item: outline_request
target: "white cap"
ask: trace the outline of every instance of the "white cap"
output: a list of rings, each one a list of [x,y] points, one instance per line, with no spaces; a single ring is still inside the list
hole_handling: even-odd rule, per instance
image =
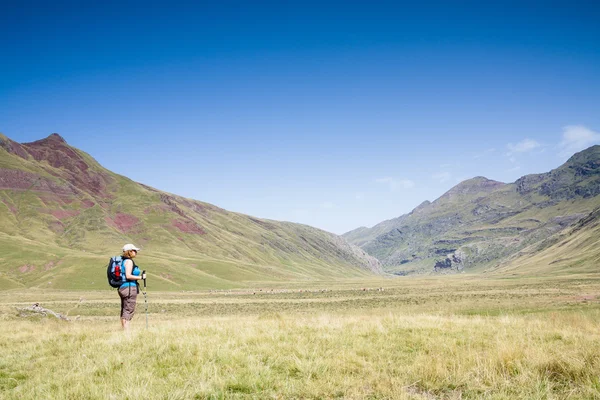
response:
[[[141,250],[134,245],[132,244],[125,244],[123,247],[122,251],[124,252],[133,250],[137,251]]]

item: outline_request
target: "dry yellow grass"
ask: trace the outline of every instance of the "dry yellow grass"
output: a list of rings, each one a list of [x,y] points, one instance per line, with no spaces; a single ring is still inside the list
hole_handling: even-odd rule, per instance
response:
[[[270,399],[326,399],[330,398],[361,399],[600,399],[600,310],[596,300],[587,298],[576,306],[571,301],[576,290],[598,290],[595,282],[539,282],[528,287],[518,284],[525,296],[518,297],[521,308],[501,293],[518,293],[516,286],[503,282],[483,282],[461,292],[471,301],[463,300],[443,311],[435,304],[451,299],[458,288],[452,280],[432,281],[410,281],[402,287],[389,287],[383,292],[336,290],[309,294],[291,293],[261,297],[248,293],[156,293],[151,299],[150,329],[144,329],[143,298],[130,334],[124,334],[118,328],[116,300],[108,314],[102,304],[113,299],[101,293],[91,293],[75,311],[83,315],[79,320],[69,323],[41,318],[25,320],[13,315],[10,292],[2,294],[0,346],[0,397],[7,399],[216,399],[227,398]],[[28,293],[45,299],[48,307],[66,311],[81,293]],[[398,301],[403,295],[421,299],[419,304]],[[216,308],[208,315],[204,306],[213,302]],[[487,312],[485,308],[498,301],[499,305]],[[378,294],[383,302],[372,302]],[[330,306],[313,308],[323,302]],[[497,312],[505,304],[507,312]]]

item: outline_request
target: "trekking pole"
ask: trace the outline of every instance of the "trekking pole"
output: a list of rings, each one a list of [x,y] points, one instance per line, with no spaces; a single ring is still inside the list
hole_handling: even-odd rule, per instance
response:
[[[144,283],[144,287],[143,292],[145,300],[145,305],[146,323],[146,329],[148,329],[148,305],[147,301],[146,284],[146,274],[145,269],[143,272],[142,270],[142,275]]]

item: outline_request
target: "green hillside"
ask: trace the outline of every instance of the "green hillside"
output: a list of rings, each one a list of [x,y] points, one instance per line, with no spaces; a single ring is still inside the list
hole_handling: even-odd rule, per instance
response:
[[[75,288],[106,287],[104,263],[128,241],[144,248],[138,261],[142,267],[148,269],[157,288],[168,290],[204,288],[224,288],[272,281],[336,279],[369,275],[381,272],[378,261],[336,235],[304,225],[261,219],[227,211],[210,204],[167,193],[135,182],[105,169],[87,154],[70,146],[56,133],[45,139],[31,143],[19,144],[0,134],[0,249],[0,288],[23,287]]]
[[[423,273],[456,273],[464,270],[475,271],[494,266],[506,258],[569,227],[600,205],[600,146],[595,146],[576,154],[560,167],[547,173],[524,176],[514,183],[506,184],[479,177],[462,182],[431,203],[425,202],[410,213],[395,219],[383,222],[370,229],[360,228],[342,235],[351,242],[360,246],[370,254],[378,258],[386,271],[398,274]]]
[[[487,272],[501,275],[514,276],[523,275],[566,274],[597,274],[600,270],[600,208],[597,208],[572,226],[520,251],[508,259],[491,268]]]

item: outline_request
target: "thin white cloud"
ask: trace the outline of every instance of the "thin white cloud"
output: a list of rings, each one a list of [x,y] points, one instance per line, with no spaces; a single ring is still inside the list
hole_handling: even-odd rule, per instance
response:
[[[396,191],[399,189],[410,189],[414,187],[415,183],[411,180],[406,179],[398,180],[394,178],[390,177],[383,178],[379,178],[374,181],[377,183],[389,185],[388,186],[391,191]]]
[[[509,151],[507,155],[510,156],[515,153],[522,153],[529,152],[533,150],[542,146],[541,144],[536,141],[532,139],[527,138],[515,144],[511,143],[508,144],[507,147]]]
[[[563,127],[563,135],[561,143],[559,145],[560,151],[559,156],[564,158],[569,157],[575,153],[600,142],[600,134],[582,125],[572,125]]]
[[[451,173],[446,171],[443,171],[436,174],[432,175],[432,178],[438,180],[439,180],[440,183],[444,183],[448,181],[452,178],[452,174]]]
[[[355,199],[358,201],[363,201],[365,198],[365,194],[362,192],[360,192],[355,194]]]

